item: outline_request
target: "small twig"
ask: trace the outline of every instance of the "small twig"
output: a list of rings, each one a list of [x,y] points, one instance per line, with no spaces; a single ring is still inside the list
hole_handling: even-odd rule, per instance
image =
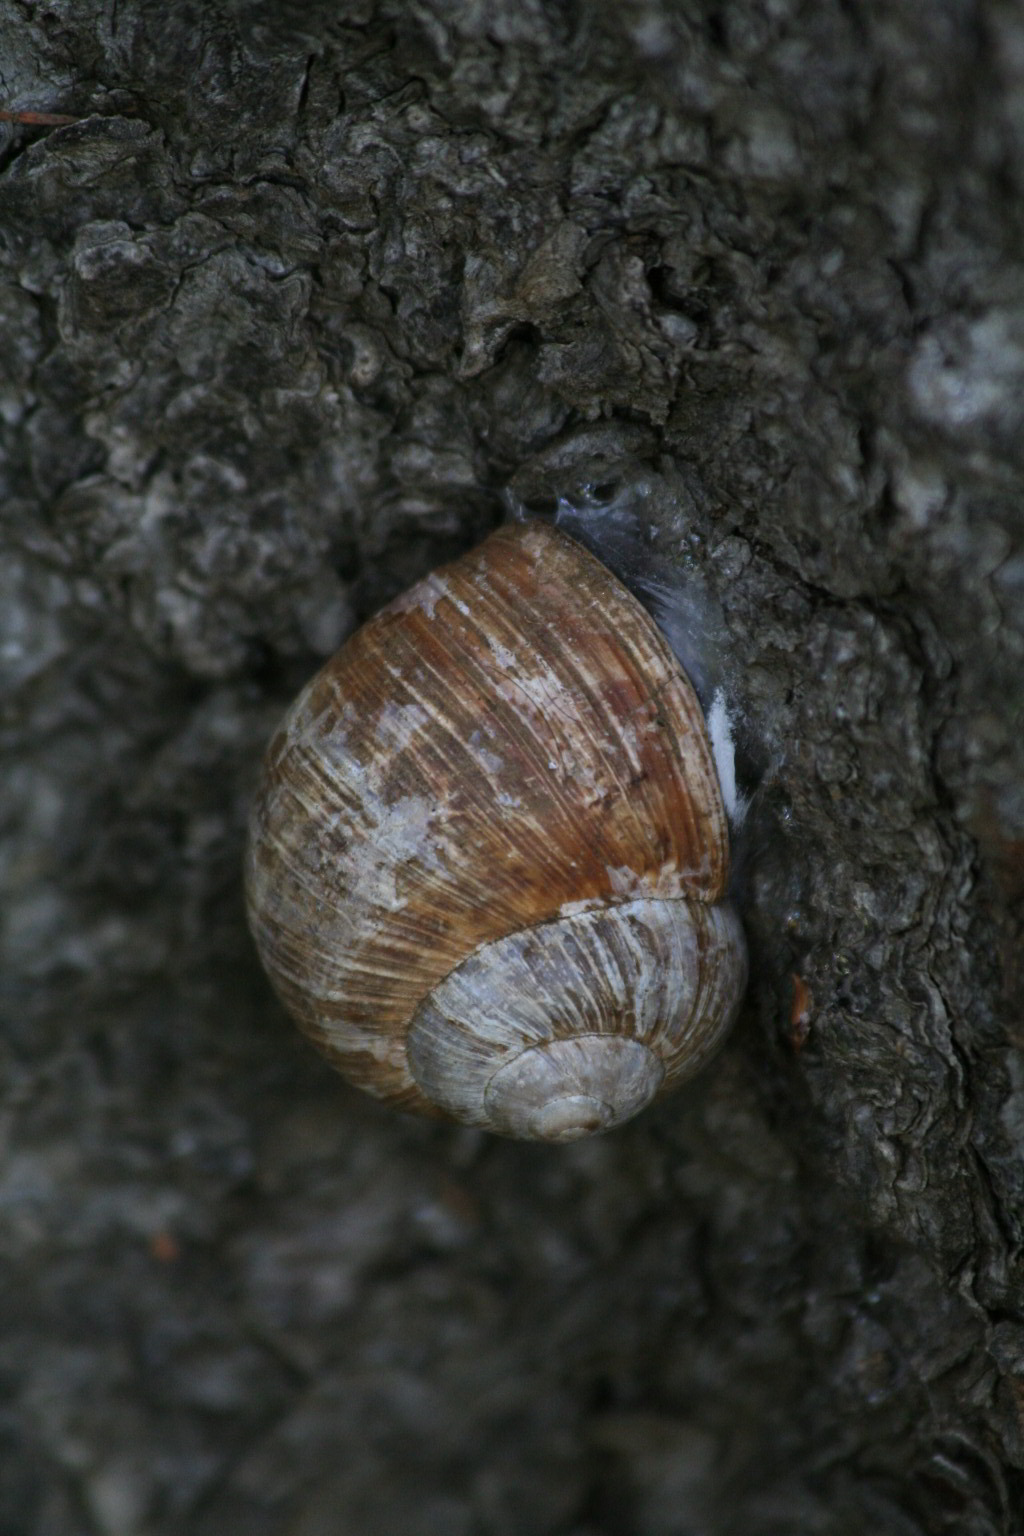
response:
[[[81,120],[80,118],[66,115],[31,111],[12,111],[0,109],[0,121],[19,123],[35,126],[57,126],[69,124]]]

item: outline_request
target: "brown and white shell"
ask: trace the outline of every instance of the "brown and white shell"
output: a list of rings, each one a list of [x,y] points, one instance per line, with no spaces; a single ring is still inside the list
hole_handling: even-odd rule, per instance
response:
[[[554,527],[533,523],[504,526],[473,551],[427,577],[356,632],[300,694],[268,747],[253,811],[246,869],[251,931],[276,990],[299,1024],[350,1082],[399,1107],[437,1113],[515,1137],[564,1141],[617,1125],[703,1065],[736,1015],[747,974],[742,927],[728,899],[728,827],[705,723],[695,692],[646,610],[596,559]]]

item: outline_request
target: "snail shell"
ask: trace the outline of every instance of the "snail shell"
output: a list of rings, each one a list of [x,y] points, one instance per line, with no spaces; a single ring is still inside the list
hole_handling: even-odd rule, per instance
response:
[[[401,1108],[443,1115],[514,1137],[564,1141],[613,1127],[698,1069],[714,1051],[735,1016],[747,975],[742,927],[728,899],[728,826],[704,719],[694,690],[646,610],[593,556],[556,528],[537,522],[502,527],[476,549],[430,575],[362,627],[304,688],[269,745],[253,809],[247,860],[247,899],[252,932],[275,989],[298,1023],[350,1082]]]

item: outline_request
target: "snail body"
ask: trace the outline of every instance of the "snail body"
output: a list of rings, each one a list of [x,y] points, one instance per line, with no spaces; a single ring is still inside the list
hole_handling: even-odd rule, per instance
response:
[[[562,1142],[619,1124],[707,1061],[733,1020],[745,985],[746,957],[741,925],[728,899],[729,830],[707,729],[695,691],[644,607],[595,557],[554,527],[534,522],[502,527],[474,551],[427,577],[365,624],[303,689],[269,746],[254,804],[247,859],[247,903],[257,947],[278,993],[303,1029],[352,1083],[401,1108],[437,1114],[512,1136]]]

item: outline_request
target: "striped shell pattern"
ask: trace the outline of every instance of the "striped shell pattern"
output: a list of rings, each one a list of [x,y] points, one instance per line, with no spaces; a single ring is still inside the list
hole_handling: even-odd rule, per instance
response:
[[[647,611],[593,555],[547,523],[504,526],[471,552],[424,579],[358,630],[301,692],[269,745],[255,798],[247,858],[247,899],[252,932],[274,987],[298,1023],[350,1082],[393,1104],[521,1138],[564,1141],[615,1126],[698,1069],[716,1048],[737,1011],[746,978],[746,951],[739,919],[730,903],[728,827],[705,721],[693,689]]]

